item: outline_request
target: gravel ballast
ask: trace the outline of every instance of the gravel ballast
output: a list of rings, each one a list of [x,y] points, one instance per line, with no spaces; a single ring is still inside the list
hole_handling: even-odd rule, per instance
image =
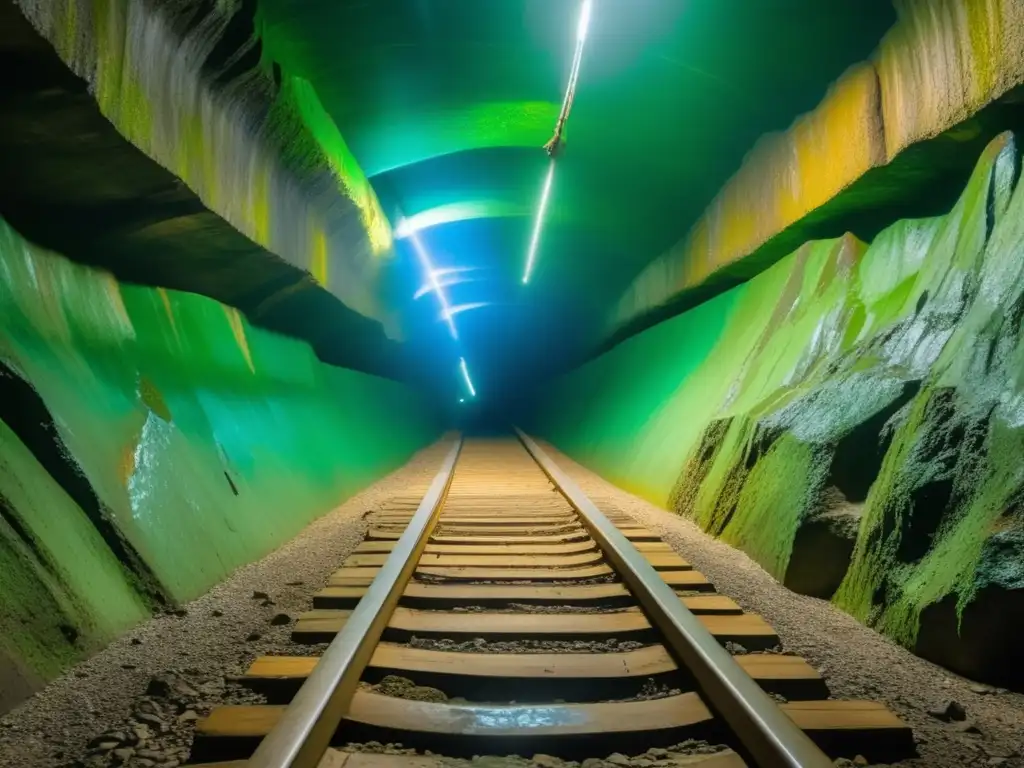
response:
[[[736,600],[744,609],[762,615],[776,630],[786,650],[807,659],[825,677],[834,698],[883,701],[913,728],[920,756],[897,764],[906,768],[966,768],[981,767],[1024,768],[1024,696],[972,682],[912,654],[823,600],[800,595],[785,588],[745,554],[705,534],[692,523],[618,488],[548,445],[542,445],[548,453],[604,513],[625,512],[657,534],[715,585],[717,591]],[[959,719],[946,715],[952,702],[954,711]]]
[[[363,538],[369,513],[433,476],[448,446],[440,443],[419,453],[410,463],[325,516],[271,555],[236,571],[229,579],[177,612],[145,622],[60,678],[20,707],[0,719],[0,765],[52,768],[60,766],[147,768],[174,768],[185,761],[195,720],[219,704],[262,701],[234,681],[259,654],[302,652],[289,638],[294,618],[311,607],[312,596]],[[804,657],[824,674],[834,697],[883,701],[914,728],[921,756],[898,764],[906,768],[1024,767],[1024,697],[967,681],[902,649],[824,601],[791,593],[742,553],[702,533],[693,524],[613,486],[548,446],[544,447],[604,512],[625,512],[659,535],[744,609],[761,614],[777,630],[786,651]],[[640,643],[606,641],[584,649],[573,644],[499,643],[415,639],[413,646],[479,652],[623,651]],[[496,764],[547,765],[558,761],[543,755],[530,758],[493,758]],[[581,768],[634,765],[634,759],[616,755]],[[460,762],[480,768],[487,759]],[[391,694],[408,695],[401,684]],[[861,765],[867,763],[839,761],[836,765]]]
[[[295,616],[311,608],[312,597],[364,537],[367,513],[377,511],[385,501],[426,483],[436,472],[450,444],[441,442],[420,451],[410,462],[308,526],[302,533],[265,558],[241,568],[209,592],[171,614],[159,616],[131,630],[92,657],[74,667],[0,720],[0,765],[27,768],[122,765],[126,768],[172,768],[185,760],[195,720],[217,704],[255,702],[261,699],[233,682],[259,654],[297,653],[289,638]]]

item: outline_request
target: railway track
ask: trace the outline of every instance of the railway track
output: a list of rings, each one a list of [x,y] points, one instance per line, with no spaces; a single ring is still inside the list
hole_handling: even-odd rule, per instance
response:
[[[313,610],[297,619],[292,633],[297,649],[330,642],[323,655],[261,656],[248,668],[245,683],[266,695],[267,705],[219,707],[198,723],[191,762],[262,768],[346,765],[350,768],[425,768],[429,757],[339,753],[330,745],[395,741],[424,755],[554,755],[575,761],[617,753],[636,754],[693,739],[726,745],[714,754],[695,754],[687,764],[703,768],[754,766],[832,766],[836,754],[890,761],[913,752],[911,730],[880,703],[829,699],[827,685],[803,658],[778,652],[779,637],[761,617],[745,612],[653,534],[617,510],[599,511],[527,436],[520,439],[456,440],[434,482],[393,499],[370,518],[368,536],[313,599]],[[725,645],[737,644],[750,653],[732,655]]]

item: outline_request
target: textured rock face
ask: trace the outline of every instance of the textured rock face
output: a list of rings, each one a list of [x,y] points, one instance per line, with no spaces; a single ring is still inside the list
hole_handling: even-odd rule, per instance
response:
[[[981,3],[974,0],[904,0],[897,2],[898,22],[880,43],[872,61],[850,68],[813,111],[799,118],[787,131],[762,138],[683,240],[647,266],[625,292],[610,318],[610,333],[679,298],[680,294],[733,273],[749,278],[761,264],[784,254],[770,242],[794,227],[817,233],[830,218],[837,222],[888,200],[906,203],[898,191],[901,186],[910,197],[920,192],[902,176],[940,178],[957,164],[946,158],[963,153],[959,146],[993,130],[975,117],[981,109],[1001,98],[1017,101],[1010,92],[1024,82],[1024,0]],[[945,133],[949,141],[935,150],[944,159],[922,164],[908,158],[905,166],[884,167],[918,144]],[[749,256],[756,264],[745,267],[740,263]],[[1011,127],[1005,119],[998,131]],[[832,209],[817,211],[832,202]]]
[[[434,425],[427,405],[400,384],[319,363],[307,345],[253,328],[236,310],[195,294],[119,284],[108,275],[31,246],[0,220],[0,547],[0,706],[5,706],[160,607],[195,597],[234,569],[270,551],[313,520],[399,464],[431,438]]]
[[[958,203],[945,217],[896,223],[867,246],[851,237],[808,244],[744,285],[640,335],[560,381],[539,426],[555,443],[615,481],[693,518],[701,527],[743,549],[789,587],[828,599],[919,653],[972,676],[1022,687],[1020,649],[1010,639],[1024,617],[1024,520],[1019,509],[1024,487],[1024,342],[1020,331],[1024,315],[1024,186],[1018,183],[1020,161],[1014,137],[1004,133],[986,149]]]
[[[400,335],[397,320],[381,301],[380,267],[391,246],[391,230],[372,188],[308,83],[303,78],[274,72],[270,62],[262,62],[254,28],[255,3],[232,0],[216,3],[113,0],[17,0],[17,5],[73,71],[87,81],[101,112],[124,137],[188,185],[207,207],[259,245],[310,276],[352,310],[381,322],[391,336]]]

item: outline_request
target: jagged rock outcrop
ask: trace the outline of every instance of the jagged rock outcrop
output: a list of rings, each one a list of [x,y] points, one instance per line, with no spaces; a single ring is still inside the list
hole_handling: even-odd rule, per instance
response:
[[[255,27],[256,3],[238,0],[210,3],[199,0],[13,0],[35,28],[55,49],[61,60],[86,83],[99,111],[125,138],[183,182],[206,207],[260,247],[297,269],[355,313],[379,322],[393,339],[401,335],[396,314],[382,300],[382,267],[392,247],[392,232],[374,191],[307,80],[263,56]],[[164,227],[166,236],[190,224],[172,218]],[[173,187],[164,194],[164,203],[180,203]],[[201,259],[186,253],[191,269],[203,269]],[[252,257],[242,245],[233,247],[240,257]],[[292,277],[293,291],[309,289]],[[277,294],[270,297],[274,302],[289,297]]]
[[[321,363],[306,344],[253,327],[237,310],[196,294],[118,283],[110,274],[77,264],[27,243],[0,218],[0,566],[0,711],[159,608],[194,598],[234,570],[282,544],[311,521],[395,467],[431,438],[434,425],[427,402],[401,384]]]
[[[613,479],[692,518],[703,528],[742,549],[790,588],[828,599],[926,657],[977,678],[1020,687],[1024,681],[1021,650],[1009,640],[1024,617],[1024,515],[1024,337],[1024,184],[1019,184],[1020,152],[1013,136],[1004,132],[986,148],[958,202],[946,216],[896,222],[867,245],[852,237],[809,243],[744,285],[635,337],[561,380],[538,427],[560,446]]]
[[[1020,88],[1024,76],[1024,0],[985,3],[972,0],[897,0],[898,21],[878,45],[871,60],[854,66],[839,78],[815,109],[797,119],[786,131],[764,136],[679,243],[648,264],[626,290],[609,318],[608,332],[616,339],[752,276],[805,241],[847,229],[872,235],[895,214],[916,216],[929,199],[944,205],[943,188],[959,184],[970,172],[970,158],[1000,131],[1019,123]]]

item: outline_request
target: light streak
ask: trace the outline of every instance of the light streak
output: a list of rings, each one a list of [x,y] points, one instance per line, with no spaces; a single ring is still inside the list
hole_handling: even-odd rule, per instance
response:
[[[585,41],[588,31],[592,8],[592,0],[583,0],[577,31],[577,44],[580,45]]]
[[[462,312],[484,307],[490,306],[492,302],[476,302],[472,303],[466,303],[450,307],[447,311],[450,316],[453,316]]]
[[[475,397],[477,393],[471,380],[466,361],[464,357],[460,357],[460,368],[464,379],[471,397]]]
[[[408,239],[411,243],[432,291],[435,295],[442,308],[442,318],[446,321],[453,339],[458,339],[458,333],[450,311],[450,306],[446,292],[438,279],[437,272],[434,267],[430,256],[420,238],[416,233],[411,233]]]
[[[541,232],[546,214],[552,186],[555,166],[553,158],[549,164],[534,223],[525,269],[522,280],[523,285],[528,284],[535,264]]]
[[[435,277],[439,278],[436,284],[443,288],[468,282],[476,282],[478,278],[455,275],[444,276],[439,274],[440,270],[435,273]],[[420,286],[414,294],[413,299],[417,300],[430,293],[435,291],[435,281],[430,281]]]

